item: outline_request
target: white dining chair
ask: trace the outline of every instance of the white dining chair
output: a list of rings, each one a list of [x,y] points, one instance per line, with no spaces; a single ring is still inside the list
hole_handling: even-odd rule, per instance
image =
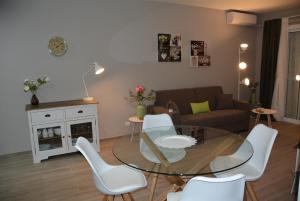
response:
[[[145,115],[144,117],[144,121],[142,126],[142,130],[158,127],[171,126],[173,126],[173,123],[171,117],[167,114],[159,114],[155,115]]]
[[[216,177],[226,177],[240,173],[245,175],[246,182],[246,189],[250,196],[252,201],[256,201],[258,200],[253,188],[250,182],[253,181],[258,180],[263,174],[269,159],[273,145],[277,135],[278,131],[274,129],[268,127],[262,124],[259,124],[254,127],[246,139],[250,142],[253,148],[253,154],[250,160],[245,163],[239,167],[224,172],[216,173],[215,174]],[[232,155],[220,157],[218,157],[213,161],[210,164],[212,171],[217,170],[220,165],[223,165],[224,157],[228,159],[225,161],[231,161],[238,160],[242,157],[244,148],[243,143],[238,150]]]
[[[177,133],[173,124],[171,117],[167,114],[160,114],[156,115],[145,115],[144,120],[142,127],[143,132],[147,131],[147,134],[149,138],[153,141],[158,137],[162,135],[177,135]],[[168,160],[169,162],[173,163],[178,161],[185,157],[186,153],[184,149],[175,149],[177,150],[172,149],[172,150],[164,148],[159,148],[159,149],[164,155]],[[160,163],[160,161],[152,152],[142,139],[140,141],[140,151],[143,156],[148,160],[155,163]],[[159,128],[160,129],[155,129],[155,128]]]
[[[105,195],[104,200],[114,200],[115,195],[121,195],[123,199],[127,196],[132,197],[129,193],[147,186],[147,182],[145,176],[140,172],[134,169],[128,167],[124,165],[113,166],[106,163],[100,156],[92,146],[87,139],[82,137],[78,137],[75,147],[79,150],[86,159],[92,170],[93,174],[94,181],[97,189]]]
[[[200,176],[192,178],[187,184],[181,192],[168,193],[167,197],[167,201],[242,201],[244,196],[245,178],[244,174],[234,175],[229,177],[219,178],[214,178],[204,177]]]
[[[149,138],[153,141],[158,137],[165,131],[165,133],[170,134],[176,134],[176,131],[174,127],[171,117],[167,114],[158,114],[156,115],[145,115],[142,127],[143,132],[147,131],[147,134]],[[140,151],[143,156],[149,161],[153,162],[155,164],[152,171],[154,172],[157,171],[160,167],[160,165],[161,161],[156,157],[142,139],[140,139]],[[163,148],[159,148],[160,152],[166,157],[168,161],[172,163],[181,160],[186,154],[185,150],[183,149],[171,150],[171,151]],[[149,201],[153,200],[153,198],[158,178],[158,174],[154,173],[153,176],[150,189],[150,196]],[[160,132],[156,132],[158,131],[154,128],[158,128],[159,127]]]

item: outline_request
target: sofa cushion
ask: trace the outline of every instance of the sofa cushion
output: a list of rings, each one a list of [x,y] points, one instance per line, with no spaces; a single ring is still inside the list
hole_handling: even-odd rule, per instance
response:
[[[220,110],[225,109],[232,109],[234,108],[233,95],[231,94],[219,94],[217,97],[216,95],[217,105],[216,109]]]
[[[216,108],[216,96],[223,94],[222,89],[220,86],[212,86],[208,87],[204,87],[194,88],[194,90],[196,95],[197,101],[195,102],[201,102],[208,101],[211,110],[215,110]],[[192,102],[191,100],[190,102]]]
[[[217,127],[221,125],[231,124],[236,123],[243,121],[248,121],[248,112],[242,110],[232,109],[228,109],[226,110],[217,110],[206,113],[201,113],[194,115],[193,114],[183,115],[180,118],[180,123],[184,125],[199,125],[211,127]]]
[[[190,103],[192,110],[193,114],[195,114],[209,112],[210,110],[208,101],[204,101],[206,102],[196,103]]]
[[[191,102],[198,102],[195,93],[193,89],[176,89],[174,90],[168,90],[156,91],[156,98],[155,105],[163,106],[165,107],[168,102],[171,101],[175,102],[179,109],[181,114],[192,114],[192,111],[190,105]]]

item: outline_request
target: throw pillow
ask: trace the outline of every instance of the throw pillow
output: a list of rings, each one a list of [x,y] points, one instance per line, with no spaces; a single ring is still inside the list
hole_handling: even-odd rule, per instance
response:
[[[216,97],[217,101],[217,109],[230,109],[234,108],[233,95],[231,94],[221,94]]]
[[[192,110],[193,114],[203,113],[211,111],[209,106],[209,102],[207,101],[199,103],[190,103]]]

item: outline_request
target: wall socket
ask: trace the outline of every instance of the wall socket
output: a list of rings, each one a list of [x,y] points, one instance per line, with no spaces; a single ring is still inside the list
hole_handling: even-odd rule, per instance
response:
[[[124,125],[127,127],[131,126],[130,125],[130,122],[129,121],[125,121]]]

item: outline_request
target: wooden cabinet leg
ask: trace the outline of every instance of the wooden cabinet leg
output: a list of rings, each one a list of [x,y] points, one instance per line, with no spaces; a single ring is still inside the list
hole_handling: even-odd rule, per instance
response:
[[[248,192],[250,197],[252,201],[258,201],[257,197],[252,185],[248,182],[246,182],[246,186],[247,192]]]

